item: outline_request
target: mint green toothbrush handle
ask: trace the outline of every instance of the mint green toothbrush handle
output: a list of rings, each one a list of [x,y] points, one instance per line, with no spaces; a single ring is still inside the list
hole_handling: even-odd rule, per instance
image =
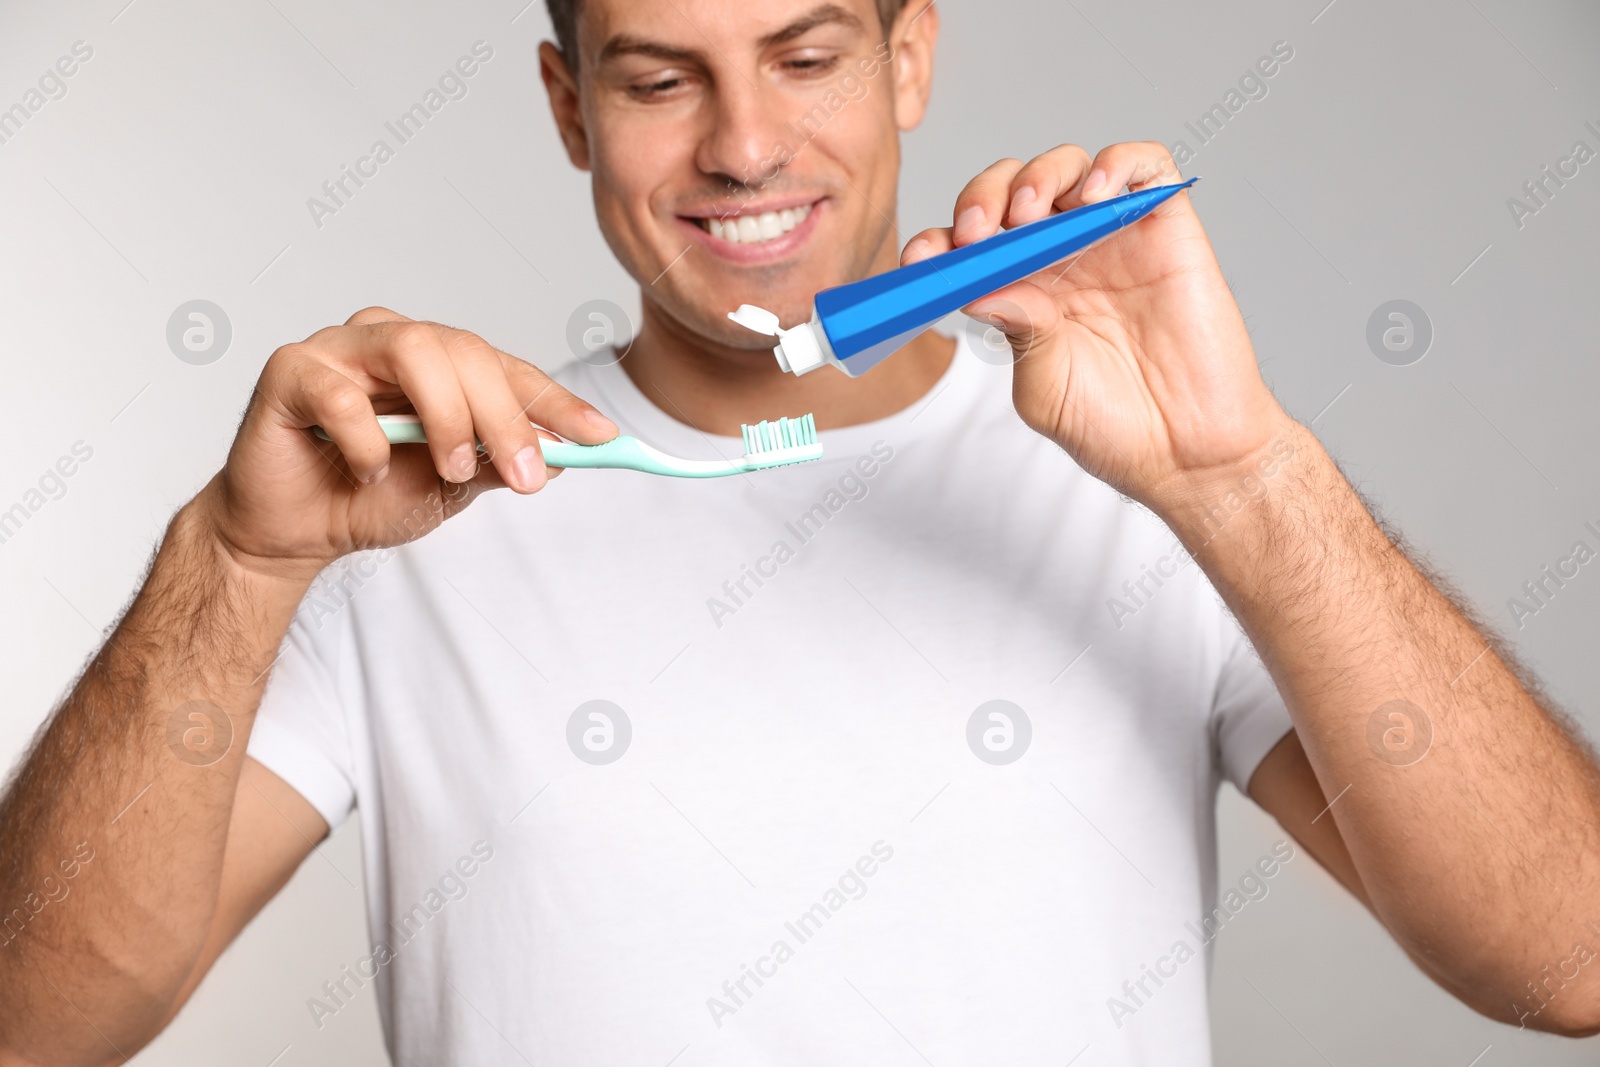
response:
[[[547,466],[566,468],[623,468],[640,469],[641,458],[634,438],[623,436],[598,446],[587,446],[541,439],[539,444]],[[394,444],[421,444],[427,441],[424,425],[414,416],[378,416],[378,421],[388,441]],[[325,431],[319,426],[311,428],[319,439],[330,440]]]
[[[631,460],[633,451],[629,446],[636,444],[636,439],[624,436],[600,445],[587,446],[566,442],[554,442],[541,439],[539,445],[547,466],[566,468],[624,468],[632,466]]]

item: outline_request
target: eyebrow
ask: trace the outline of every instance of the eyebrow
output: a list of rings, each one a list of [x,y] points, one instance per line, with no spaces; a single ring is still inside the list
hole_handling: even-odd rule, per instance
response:
[[[825,3],[814,8],[779,29],[760,38],[757,45],[764,48],[798,38],[814,29],[827,25],[838,25],[848,29],[861,30],[864,26],[857,16],[837,4]],[[618,34],[610,38],[599,52],[598,63],[603,64],[612,59],[627,55],[637,55],[671,61],[697,61],[704,57],[699,50],[674,46],[626,34]]]
[[[839,25],[848,29],[861,30],[864,26],[858,17],[843,7],[830,3],[825,3],[813,9],[779,30],[765,36],[759,42],[763,47],[787,42],[823,25]]]

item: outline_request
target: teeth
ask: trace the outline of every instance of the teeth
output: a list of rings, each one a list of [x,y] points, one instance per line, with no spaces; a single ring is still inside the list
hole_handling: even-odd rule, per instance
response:
[[[706,220],[706,229],[715,237],[734,243],[760,243],[776,239],[793,229],[809,215],[812,205],[804,205],[800,207],[752,215],[729,216],[723,219],[713,218]]]

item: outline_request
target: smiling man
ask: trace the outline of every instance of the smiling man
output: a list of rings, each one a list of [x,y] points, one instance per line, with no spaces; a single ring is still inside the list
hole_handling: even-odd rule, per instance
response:
[[[0,956],[0,1064],[120,1062],[170,1021],[221,952],[331,829],[356,812],[363,828],[371,948],[310,989],[284,989],[322,1030],[372,983],[396,1063],[773,1064],[1209,1062],[1205,960],[1212,935],[1304,849],[1361,899],[1423,969],[1472,1007],[1507,1021],[1573,1034],[1600,1026],[1600,986],[1577,952],[1600,908],[1600,794],[1593,761],[1491,643],[1385,536],[1315,439],[1282,411],[1262,382],[1242,319],[1186,193],[1090,253],[983,299],[969,311],[1002,327],[1013,352],[1000,361],[979,329],[923,335],[863,377],[782,375],[762,339],[724,317],[746,301],[803,321],[817,291],[1178,174],[1161,145],[1133,143],[995,162],[956,197],[951,225],[902,242],[895,224],[900,134],[919,123],[930,95],[938,13],[921,0],[815,4],[807,0],[550,0],[559,40],[540,59],[566,153],[588,172],[605,240],[640,285],[643,323],[625,358],[578,362],[551,378],[472,334],[373,307],[271,355],[224,469],[176,517],[129,612],[45,728],[0,808],[0,899],[8,910]],[[586,444],[626,432],[686,457],[736,456],[739,423],[815,411],[827,453],[823,461],[710,483],[581,470],[548,489],[537,426]],[[1293,836],[1217,891],[1214,804],[1224,778],[1261,803]],[[390,447],[373,414],[419,413],[428,445]]]

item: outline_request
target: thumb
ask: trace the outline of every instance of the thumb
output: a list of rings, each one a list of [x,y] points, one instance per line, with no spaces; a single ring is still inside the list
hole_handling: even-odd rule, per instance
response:
[[[1061,319],[1060,307],[1048,295],[1032,284],[1021,282],[1001,289],[967,306],[964,312],[983,326],[974,338],[981,358],[995,357],[992,362],[1018,362],[1039,351],[1059,327]]]

